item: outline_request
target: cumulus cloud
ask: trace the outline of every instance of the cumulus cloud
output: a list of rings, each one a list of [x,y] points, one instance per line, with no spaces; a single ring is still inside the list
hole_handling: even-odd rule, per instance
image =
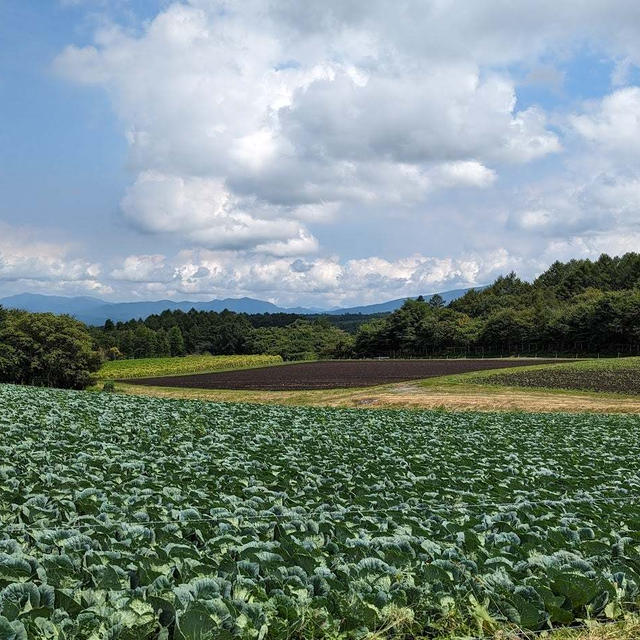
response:
[[[491,185],[496,179],[496,172],[476,161],[460,161],[456,162],[444,163],[431,172],[434,186],[462,186],[485,187]]]
[[[415,63],[402,73],[379,72],[361,80],[342,70],[317,80],[295,92],[290,105],[280,110],[280,121],[283,133],[303,157],[325,157],[363,162],[386,158],[402,163],[420,163],[486,158],[510,161],[526,161],[559,150],[555,134],[545,130],[544,116],[532,109],[516,115],[514,86],[508,79],[497,76],[482,79],[475,65],[442,65],[438,68],[415,68]]]
[[[99,264],[72,255],[70,247],[36,239],[33,230],[19,229],[0,223],[0,282],[6,292],[21,292],[27,289],[36,289],[51,292],[90,292],[111,293],[111,288],[100,281],[101,269]]]
[[[226,218],[230,196],[220,180],[195,177],[185,179],[180,176],[169,175],[154,171],[147,171],[140,174],[135,182],[128,190],[122,202],[122,208],[126,216],[142,229],[154,232],[189,232],[214,226],[216,219]]]
[[[132,255],[125,258],[121,266],[111,271],[111,277],[116,280],[129,282],[152,283],[169,283],[175,278],[175,270],[166,264],[165,260],[165,256],[158,254],[154,255]]]
[[[621,237],[640,229],[640,177],[609,172],[583,175],[580,182],[567,182],[560,188],[555,181],[538,185],[509,217],[509,228],[525,232],[540,238],[586,238],[608,232],[610,237],[617,235]]]
[[[518,111],[513,81],[505,74],[484,74],[473,59],[448,61],[426,50],[417,56],[381,23],[360,23],[347,11],[342,27],[334,28],[332,10],[342,16],[343,9],[318,9],[328,28],[311,36],[294,6],[253,2],[221,8],[214,1],[169,5],[136,36],[114,26],[99,30],[91,47],[67,47],[56,60],[56,69],[75,82],[104,87],[125,126],[130,149],[130,165],[138,174],[121,202],[124,215],[134,226],[147,232],[180,234],[189,242],[213,249],[235,248],[291,255],[315,250],[317,243],[306,225],[337,219],[343,205],[421,203],[436,190],[488,186],[496,180],[496,165],[532,161],[561,149],[557,136],[547,128],[545,114],[534,108]]]
[[[256,249],[271,253],[310,253],[316,248],[315,240],[302,224],[292,219],[268,216],[281,212],[252,206],[231,195],[220,179],[169,175],[155,171],[147,171],[140,174],[123,199],[122,208],[125,215],[136,227],[145,231],[156,233],[180,234],[196,245],[203,245],[213,249]]]
[[[600,101],[592,104],[588,113],[576,115],[571,118],[571,122],[576,131],[589,142],[603,151],[623,154],[637,158],[640,154],[640,87],[633,86],[617,90]]]
[[[441,259],[418,254],[395,260],[373,257],[355,260],[340,261],[337,257],[322,257],[309,260],[262,256],[253,256],[251,260],[238,260],[235,254],[206,250],[190,250],[181,252],[174,257],[134,255],[126,257],[122,266],[112,271],[111,276],[122,284],[131,285],[133,294],[144,297],[161,292],[170,297],[191,296],[201,298],[252,295],[284,304],[339,305],[426,293],[465,285],[483,283],[516,265],[517,260],[503,248],[484,254],[471,254],[459,259]]]
[[[129,149],[130,185],[120,200],[123,218],[140,232],[158,239],[159,247],[115,261],[103,276],[104,284],[138,297],[254,295],[288,303],[357,303],[483,283],[512,268],[532,277],[552,261],[630,247],[639,230],[640,88],[626,86],[640,60],[640,4],[626,0],[522,3],[406,0],[399,11],[383,0],[322,2],[185,0],[165,5],[154,18],[132,30],[104,22],[89,47],[68,46],[56,59],[54,67],[71,81],[105,90],[122,125]],[[571,85],[562,65],[586,45],[612,60],[611,93],[582,105],[567,93]],[[550,89],[560,106],[552,110],[518,103],[519,83]],[[386,243],[405,224],[406,248]],[[173,257],[166,246],[185,248]]]
[[[578,255],[591,255],[590,247],[602,247],[603,251],[614,253],[618,247],[629,247],[628,238],[636,238],[640,230],[640,166],[638,160],[640,153],[640,87],[628,87],[615,90],[599,99],[586,102],[580,110],[569,115],[566,120],[571,152],[565,159],[564,166],[554,173],[529,184],[518,196],[508,217],[507,229],[528,233],[531,240],[549,242],[548,247],[572,246]],[[611,244],[608,249],[604,240]]]

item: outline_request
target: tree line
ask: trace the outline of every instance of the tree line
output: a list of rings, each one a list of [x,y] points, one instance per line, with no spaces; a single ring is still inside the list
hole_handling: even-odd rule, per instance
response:
[[[327,318],[309,318],[292,314],[275,314],[272,324],[261,314],[257,317],[225,310],[221,312],[199,311],[193,309],[187,312],[168,310],[144,319],[114,323],[108,320],[103,327],[90,329],[94,340],[106,359],[178,356],[188,354],[209,353],[215,355],[250,354],[263,354],[280,355],[286,360],[299,360],[317,358],[345,357],[351,354],[354,339],[350,334],[331,323]],[[280,315],[290,315],[289,322],[282,325]]]
[[[546,355],[591,355],[640,354],[640,254],[629,253],[617,258],[604,254],[597,260],[572,260],[566,263],[557,262],[532,282],[523,281],[514,273],[499,277],[488,287],[472,290],[446,306],[440,297],[408,299],[401,308],[389,314],[303,317],[295,314],[241,314],[228,311],[167,311],[141,319],[115,323],[109,320],[101,327],[88,327],[70,317],[0,309],[0,381],[81,389],[90,384],[101,362],[108,359],[171,356],[202,353],[217,355],[259,353],[281,355],[284,359],[447,356]]]
[[[575,260],[565,263],[557,262],[532,282],[523,281],[514,273],[499,277],[493,284],[481,290],[471,290],[447,306],[426,303],[420,299],[407,301],[402,308],[383,318],[366,323],[360,327],[355,339],[354,352],[358,357],[381,355],[409,356],[454,354],[481,355],[553,355],[593,355],[640,354],[640,254],[630,253],[613,258],[605,254],[595,261]]]

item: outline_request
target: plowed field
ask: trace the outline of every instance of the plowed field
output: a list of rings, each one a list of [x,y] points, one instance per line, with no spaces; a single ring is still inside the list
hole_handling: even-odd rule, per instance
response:
[[[284,366],[276,366],[215,373],[142,378],[131,381],[138,385],[210,389],[278,390],[301,390],[372,386],[397,382],[470,372],[560,362],[556,360],[502,359],[435,360],[368,360],[303,362]]]

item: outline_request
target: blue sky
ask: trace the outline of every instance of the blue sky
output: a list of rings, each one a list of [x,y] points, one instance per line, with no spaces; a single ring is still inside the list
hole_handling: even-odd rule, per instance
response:
[[[91,251],[99,251],[106,235],[114,240],[118,237],[118,202],[127,184],[126,160],[127,146],[115,113],[99,89],[89,90],[61,80],[53,71],[52,61],[69,42],[90,43],[96,26],[101,20],[101,14],[90,11],[82,4],[72,6],[44,0],[29,2],[7,2],[0,5],[0,100],[3,105],[0,143],[5,151],[0,158],[0,186],[3,196],[0,206],[0,220],[12,225],[47,226],[47,235],[53,234],[62,242],[74,242],[77,231],[83,231],[82,242],[91,242]],[[155,3],[137,3],[140,10],[147,6]]]
[[[470,4],[462,0],[413,1],[395,7],[382,0],[316,3],[197,0],[167,2],[156,0],[5,0],[0,3],[0,192],[0,295],[28,291],[68,295],[89,294],[114,300],[208,298],[249,295],[280,303],[324,306],[369,302],[484,283],[511,269],[531,279],[554,260],[622,253],[640,247],[640,7],[633,1],[523,2],[516,7],[494,0]]]

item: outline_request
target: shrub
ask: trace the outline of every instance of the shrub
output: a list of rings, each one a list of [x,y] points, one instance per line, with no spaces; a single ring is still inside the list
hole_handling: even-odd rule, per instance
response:
[[[107,351],[105,355],[106,360],[112,361],[119,360],[123,359],[124,357],[120,350],[115,346],[111,346]]]
[[[285,361],[300,361],[317,360],[317,353],[310,351],[300,351],[298,352],[293,352],[287,353],[282,356]]]
[[[5,311],[0,318],[0,382],[75,389],[83,389],[95,382],[94,374],[100,366],[101,360],[99,353],[94,348],[92,339],[85,326],[70,316],[47,313],[30,313],[23,311]]]

